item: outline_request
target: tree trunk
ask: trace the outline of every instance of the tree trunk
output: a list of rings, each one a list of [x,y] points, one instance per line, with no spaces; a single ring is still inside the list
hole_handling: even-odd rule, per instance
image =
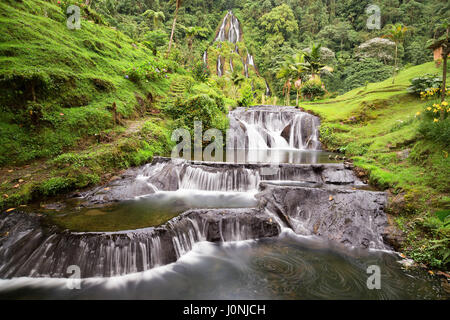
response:
[[[442,90],[441,103],[445,101],[446,99],[446,87],[447,67],[447,59],[449,52],[449,50],[447,49],[442,51],[444,55],[443,58],[443,77]],[[446,111],[444,107],[443,107],[441,111],[441,120],[444,120]]]
[[[446,41],[442,48],[443,68],[443,77],[441,103],[446,100],[446,87],[447,67],[447,63],[448,55],[450,54],[449,41],[449,28],[447,28],[447,32]],[[446,111],[442,107],[441,114],[441,120],[444,120]]]
[[[173,41],[173,39],[176,23],[178,12],[179,8],[176,8],[174,19],[173,23],[172,28],[170,39],[167,55],[167,57],[170,53]]]
[[[396,43],[395,50],[395,59],[394,64],[393,77],[392,84],[394,84],[395,80],[396,73],[397,67],[398,51],[398,46]]]

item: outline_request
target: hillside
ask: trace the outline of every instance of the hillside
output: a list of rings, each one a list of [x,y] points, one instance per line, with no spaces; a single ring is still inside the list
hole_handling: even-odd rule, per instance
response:
[[[366,176],[369,182],[379,188],[390,192],[390,211],[395,222],[405,233],[397,239],[402,250],[411,254],[414,259],[437,266],[441,266],[443,255],[449,243],[450,228],[440,221],[435,213],[450,210],[450,166],[448,138],[448,118],[437,130],[447,144],[438,142],[424,135],[420,128],[428,120],[423,119],[426,108],[435,102],[422,100],[406,91],[411,79],[429,73],[441,73],[443,68],[436,68],[433,62],[420,65],[401,71],[393,85],[391,78],[379,83],[371,83],[364,87],[356,89],[334,99],[312,103],[302,103],[300,106],[322,117],[321,139],[328,149],[344,153],[359,168],[363,169],[361,175]],[[443,250],[439,254],[434,245]]]

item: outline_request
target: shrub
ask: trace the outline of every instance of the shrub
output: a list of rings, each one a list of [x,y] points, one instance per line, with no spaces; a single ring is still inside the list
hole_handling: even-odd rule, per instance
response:
[[[430,119],[425,119],[421,122],[418,130],[426,139],[441,144],[446,147],[450,146],[450,120],[447,116],[447,118],[443,120],[439,120],[436,122]]]
[[[242,87],[241,92],[241,97],[239,101],[238,102],[239,106],[247,108],[253,104],[253,100],[254,98],[252,89],[250,85],[248,84],[246,84]]]
[[[207,81],[211,74],[210,70],[207,67],[202,61],[200,61],[196,63],[193,69],[192,74],[194,79],[201,82],[205,82]]]
[[[222,118],[226,117],[226,110],[223,97],[212,93],[208,94],[201,94],[192,96],[187,99],[177,99],[173,105],[170,105],[164,108],[164,111],[177,121],[179,126],[189,128],[192,135],[193,133],[194,121],[201,121],[203,126],[203,130],[207,130],[211,128],[215,128],[224,131],[228,125]]]
[[[130,68],[124,72],[124,77],[130,80],[135,83],[139,83],[144,80],[148,81],[152,81],[159,80],[167,76],[168,71],[169,73],[169,66],[165,61],[161,61],[153,58],[149,58],[148,62],[135,67]]]
[[[442,87],[442,77],[440,77],[436,75],[431,74],[427,74],[420,77],[414,78],[409,81],[411,81],[411,85],[412,86],[408,87],[407,91],[418,96],[423,96],[423,92],[424,93],[428,91],[434,91],[439,92],[441,87]]]
[[[323,87],[322,82],[318,79],[311,79],[305,83],[301,89],[301,93],[303,97],[310,100],[314,100],[317,98],[324,96],[326,92],[324,88]]]

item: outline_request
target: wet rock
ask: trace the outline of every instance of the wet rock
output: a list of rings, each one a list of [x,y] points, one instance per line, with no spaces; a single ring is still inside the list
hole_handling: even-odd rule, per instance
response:
[[[258,197],[265,200],[266,208],[272,212],[277,213],[277,209],[281,209],[284,215],[288,216],[294,232],[306,235],[315,234],[345,244],[357,247],[383,249],[387,248],[381,235],[387,224],[387,219],[383,210],[387,201],[385,193],[356,190],[348,190],[330,187],[319,188],[297,187],[280,187],[266,185]],[[334,201],[329,201],[330,195]]]
[[[4,216],[0,220],[0,261],[0,278],[8,278],[25,276],[38,277],[67,277],[67,267],[75,264],[81,268],[81,277],[106,277],[144,271],[153,267],[174,262],[181,256],[191,250],[193,245],[199,241],[234,241],[276,236],[280,233],[279,225],[271,221],[267,214],[256,209],[214,209],[212,210],[191,210],[173,219],[161,227],[110,233],[76,233],[60,230],[54,226],[47,227],[46,221],[41,217],[20,212]]]

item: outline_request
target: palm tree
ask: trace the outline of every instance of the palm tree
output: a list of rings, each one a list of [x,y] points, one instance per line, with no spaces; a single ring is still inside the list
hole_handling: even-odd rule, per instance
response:
[[[193,40],[194,38],[199,36],[201,37],[205,37],[207,30],[206,28],[198,27],[189,27],[187,28],[183,26],[183,28],[185,31],[186,36],[187,40],[188,47],[190,52],[192,51]]]
[[[169,55],[172,46],[174,33],[176,24],[177,16],[178,16],[178,12],[183,2],[183,0],[176,0],[176,6],[173,23],[172,28],[169,45],[167,55]]]
[[[285,96],[285,105],[289,105],[290,103],[290,92],[292,84],[291,81],[293,76],[291,66],[294,64],[292,56],[287,56],[281,65],[279,71],[276,76],[279,79],[283,79],[284,83],[283,88],[283,93]]]
[[[388,38],[392,40],[395,44],[395,54],[394,63],[393,78],[392,82],[394,85],[397,68],[398,60],[398,48],[399,44],[403,42],[405,36],[407,31],[408,31],[408,28],[404,26],[400,23],[397,24],[392,26],[391,28],[386,35],[383,36],[383,38]]]
[[[304,57],[304,61],[305,61],[302,65],[305,71],[310,74],[313,79],[319,76],[320,72],[324,70],[324,69],[328,67],[326,65],[322,63],[321,54],[321,49],[322,45],[321,44],[315,45],[317,44],[312,44],[311,47],[311,52],[304,50],[302,53]]]
[[[285,81],[283,88],[283,92],[286,96],[286,102],[288,106],[290,103],[290,92],[292,85],[292,81],[294,81],[294,85],[297,91],[296,106],[298,106],[299,102],[300,92],[306,71],[305,64],[305,57],[303,53],[298,53],[294,55],[286,57],[277,75],[277,78],[284,79]]]
[[[300,92],[302,87],[303,81],[304,76],[306,71],[305,66],[305,57],[303,53],[298,53],[293,56],[293,62],[294,62],[291,66],[291,72],[295,80],[294,85],[297,91],[296,101],[296,105],[298,108],[299,104]]]
[[[149,19],[152,19],[153,21],[153,25],[154,29],[158,29],[160,20],[161,21],[163,21],[165,20],[165,16],[163,12],[159,11],[149,10],[147,10],[141,15]]]

